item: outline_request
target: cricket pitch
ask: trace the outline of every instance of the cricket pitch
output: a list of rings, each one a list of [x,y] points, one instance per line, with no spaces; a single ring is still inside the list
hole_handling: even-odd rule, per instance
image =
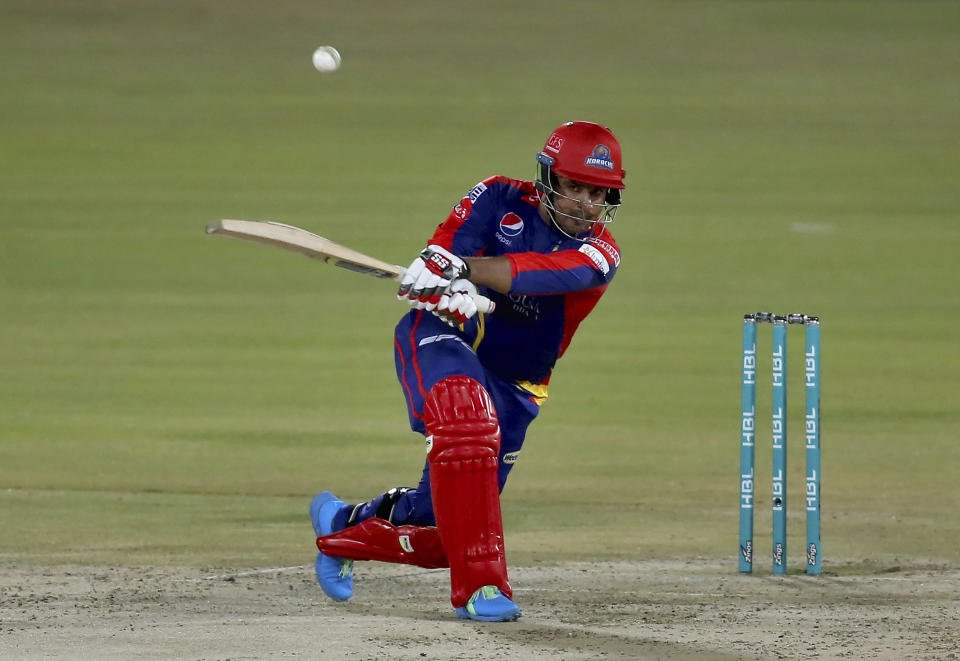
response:
[[[956,613],[960,571],[933,566],[920,568],[864,567],[862,573],[808,577],[801,574],[740,576],[727,565],[700,560],[687,562],[573,563],[515,568],[510,578],[525,615],[516,623],[490,624],[457,620],[448,602],[447,571],[358,562],[355,596],[347,604],[328,601],[314,581],[312,565],[279,569],[207,570],[170,568],[8,567],[0,572],[0,657],[25,659],[316,658],[399,659],[758,659],[785,658],[952,659],[960,643]]]

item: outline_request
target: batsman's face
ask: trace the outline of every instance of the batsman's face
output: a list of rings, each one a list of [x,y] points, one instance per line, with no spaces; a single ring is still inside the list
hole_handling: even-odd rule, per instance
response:
[[[579,235],[591,230],[593,221],[598,219],[605,203],[608,189],[606,188],[576,181],[562,176],[558,176],[558,183],[553,201],[556,212],[556,221],[565,232],[574,236]]]

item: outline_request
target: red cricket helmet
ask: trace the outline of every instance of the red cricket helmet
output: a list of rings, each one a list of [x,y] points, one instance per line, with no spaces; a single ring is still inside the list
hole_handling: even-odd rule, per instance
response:
[[[537,178],[535,183],[556,229],[569,237],[583,241],[602,232],[605,224],[612,222],[622,202],[623,179],[625,175],[622,165],[620,144],[610,130],[596,123],[581,121],[572,121],[559,126],[549,137],[542,151],[537,154]],[[582,211],[579,217],[560,212],[553,202],[558,198],[563,198],[582,206],[583,202],[560,195],[557,175],[583,183],[607,189],[605,202],[598,218],[593,222],[593,226],[585,235],[571,236],[557,221],[557,216],[564,216],[579,221],[587,217]]]
[[[609,129],[593,122],[579,121],[566,122],[551,134],[537,158],[541,163],[557,174],[580,182],[612,189],[620,190],[625,188],[623,180],[625,172],[622,168],[621,148],[617,139]],[[544,162],[552,159],[552,163]]]

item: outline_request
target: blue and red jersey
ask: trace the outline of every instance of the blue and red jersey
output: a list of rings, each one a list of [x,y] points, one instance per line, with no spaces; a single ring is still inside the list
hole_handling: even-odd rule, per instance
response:
[[[546,385],[556,360],[564,353],[580,323],[594,307],[615,275],[620,263],[619,247],[605,227],[599,236],[581,241],[566,236],[541,218],[538,211],[540,197],[533,182],[494,176],[478,184],[466,195],[437,229],[430,243],[440,245],[460,256],[503,256],[511,261],[512,280],[509,296],[483,287],[480,292],[496,301],[496,314],[476,316],[460,333],[472,345],[484,366],[499,377],[536,390],[538,385]]]

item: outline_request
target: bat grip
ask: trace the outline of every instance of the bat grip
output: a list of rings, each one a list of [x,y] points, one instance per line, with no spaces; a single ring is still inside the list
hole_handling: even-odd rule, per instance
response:
[[[473,298],[477,306],[478,312],[486,314],[493,313],[496,307],[494,302],[490,299],[482,295],[478,294]]]

